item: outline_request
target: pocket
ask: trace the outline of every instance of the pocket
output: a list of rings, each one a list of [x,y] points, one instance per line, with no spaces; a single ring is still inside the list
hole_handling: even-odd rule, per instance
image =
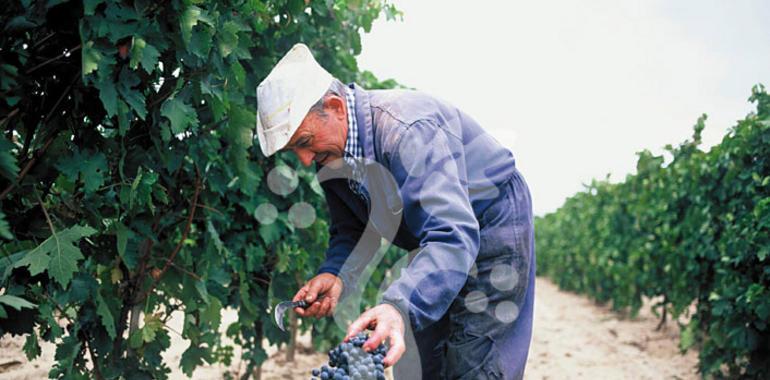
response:
[[[469,379],[496,380],[503,379],[503,374],[500,362],[500,357],[493,339],[487,336],[465,332],[463,341],[458,342],[450,340],[446,342],[446,352],[447,358],[444,370],[444,378],[454,380],[471,380]]]

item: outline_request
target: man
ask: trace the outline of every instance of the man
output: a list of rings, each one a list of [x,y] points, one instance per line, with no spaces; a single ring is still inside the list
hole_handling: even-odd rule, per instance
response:
[[[512,154],[484,132],[474,120],[449,104],[416,91],[394,90],[367,91],[356,85],[344,85],[319,66],[306,46],[299,43],[292,48],[256,90],[259,104],[257,131],[261,148],[267,157],[279,150],[292,150],[306,167],[316,162],[331,216],[329,248],[319,274],[298,291],[294,300],[304,299],[311,304],[306,310],[295,309],[301,317],[331,316],[341,296],[359,288],[360,275],[379,245],[380,235],[410,252],[409,264],[383,294],[382,303],[364,312],[348,329],[348,338],[367,328],[375,329],[363,348],[372,349],[385,340],[391,345],[383,364],[395,367],[396,378],[513,379],[522,378],[531,336],[535,270],[534,241],[530,195],[526,184],[516,168]]]

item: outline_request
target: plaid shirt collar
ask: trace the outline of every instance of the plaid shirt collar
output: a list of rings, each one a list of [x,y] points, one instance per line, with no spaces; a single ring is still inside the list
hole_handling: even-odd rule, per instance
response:
[[[352,169],[352,177],[348,179],[349,188],[352,192],[366,200],[368,199],[367,191],[362,186],[365,176],[363,158],[363,149],[358,138],[359,132],[356,119],[355,108],[355,94],[352,88],[346,86],[346,98],[348,113],[348,130],[345,148],[345,161]]]
[[[355,95],[353,89],[346,86],[346,97],[348,113],[347,112],[348,122],[348,130],[345,148],[345,159],[351,166],[355,166],[354,160],[363,158],[362,146],[359,144],[358,135],[358,128],[355,113]]]

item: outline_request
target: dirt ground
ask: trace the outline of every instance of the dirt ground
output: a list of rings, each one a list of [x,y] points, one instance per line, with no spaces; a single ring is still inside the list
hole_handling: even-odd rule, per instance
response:
[[[647,308],[643,309],[640,316],[634,320],[627,319],[581,296],[561,291],[547,279],[537,278],[534,331],[525,379],[696,379],[697,352],[691,351],[686,355],[680,355],[677,347],[678,331],[674,323],[669,322],[661,331],[655,331],[657,320]],[[42,356],[31,362],[27,361],[21,349],[25,339],[5,337],[0,340],[0,380],[45,379],[53,361],[54,349],[52,345],[44,345]],[[301,347],[294,363],[286,363],[284,353],[268,346],[269,359],[263,366],[261,379],[307,379],[311,368],[318,367],[326,361],[326,355],[309,350],[309,336],[300,337]],[[170,325],[172,341],[171,347],[163,356],[173,369],[189,344],[173,331],[181,331],[182,318],[173,318]],[[244,369],[235,359],[230,369],[220,366],[203,366],[195,371],[193,379],[221,379],[228,370],[235,375]],[[237,315],[228,309],[223,316],[223,326],[227,326]],[[176,380],[188,379],[176,368],[170,378]],[[235,358],[240,355],[236,347]]]
[[[639,316],[633,320],[625,319],[605,307],[599,306],[584,297],[559,290],[551,281],[539,277],[536,286],[534,332],[525,377],[531,379],[696,379],[697,352],[691,349],[686,355],[680,355],[678,347],[679,330],[674,322],[670,321],[659,331],[655,331],[659,320],[652,313],[647,305],[642,309]]]

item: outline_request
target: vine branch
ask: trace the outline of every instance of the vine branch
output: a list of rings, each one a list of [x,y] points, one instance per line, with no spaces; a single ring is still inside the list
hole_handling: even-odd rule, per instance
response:
[[[58,240],[58,238],[56,238],[56,232],[51,219],[49,215],[37,190],[35,189],[34,193],[41,208],[45,216],[47,222],[52,233],[54,237]]]
[[[48,137],[42,148],[35,152],[31,158],[26,163],[16,180],[11,182],[0,194],[0,200],[4,199],[26,176],[28,172],[49,147],[58,133],[57,129]],[[47,115],[43,122],[44,124],[47,123],[64,98],[70,91],[80,76],[80,72],[79,70],[71,82],[65,90],[64,90],[59,98]]]
[[[36,42],[30,49],[31,50],[35,50],[48,40],[55,35],[56,35],[56,32],[51,32],[51,33],[47,35],[41,39]]]
[[[200,172],[196,165],[196,173],[195,190],[188,215],[186,226],[180,239],[175,248],[168,257],[165,264],[157,276],[153,276],[153,280],[148,289],[135,299],[134,303],[140,303],[149,295],[172,264],[173,260],[180,251],[190,231],[197,207],[198,198],[200,194],[202,183]]]
[[[19,112],[19,108],[14,108],[12,111],[1,120],[0,121],[0,128],[3,128],[6,122],[9,120]]]
[[[177,265],[172,262],[171,261],[171,266],[180,271],[184,273],[197,280],[201,280],[201,277],[198,275],[185,269],[182,267]]]
[[[81,46],[80,44],[66,51],[66,52],[45,61],[37,65],[30,69],[25,72],[25,75],[28,75],[37,70],[53,62],[62,58],[79,50],[80,50]]]
[[[221,211],[215,208],[208,206],[204,204],[199,204],[198,207],[211,211],[215,212],[222,216],[225,216],[225,214]]]
[[[34,153],[33,157],[29,160],[21,171],[17,179],[7,186],[0,194],[0,201],[17,186],[26,176],[29,171],[35,163],[40,156],[46,151],[54,139],[55,135],[51,135],[48,139],[44,145],[41,149]]]
[[[90,344],[90,339],[88,334],[84,330],[83,333],[85,340],[85,344],[90,355],[93,365],[95,379],[99,380],[103,380],[104,378],[100,370],[95,352],[93,351],[92,344]]]

